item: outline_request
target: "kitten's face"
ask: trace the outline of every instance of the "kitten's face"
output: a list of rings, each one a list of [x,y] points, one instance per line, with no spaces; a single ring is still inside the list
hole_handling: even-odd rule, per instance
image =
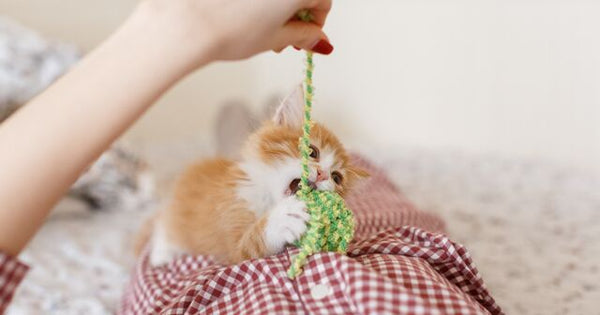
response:
[[[244,160],[242,167],[252,183],[260,183],[263,188],[269,192],[267,197],[262,197],[271,200],[294,194],[298,190],[301,173],[301,160],[298,145],[302,132],[304,103],[302,89],[300,86],[295,92],[283,101],[272,120],[266,123],[248,139],[243,155]],[[314,188],[321,190],[335,191],[343,196],[355,183],[359,179],[368,175],[364,171],[352,165],[347,152],[337,138],[326,128],[320,124],[315,124],[311,131],[311,144],[312,152],[309,164],[310,173],[309,180]]]

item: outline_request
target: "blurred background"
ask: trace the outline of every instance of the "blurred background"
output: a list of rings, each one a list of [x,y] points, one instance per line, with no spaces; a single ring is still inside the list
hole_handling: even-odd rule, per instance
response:
[[[389,147],[413,145],[428,148],[448,148],[526,158],[542,158],[577,167],[600,170],[600,18],[600,2],[587,0],[459,1],[409,1],[385,0],[369,1],[345,0],[336,2],[326,29],[337,51],[332,56],[317,59],[316,85],[318,89],[317,117],[328,124],[344,139],[369,141]],[[289,50],[278,56],[270,52],[245,62],[212,65],[188,78],[165,96],[125,137],[135,143],[168,142],[173,139],[188,139],[194,143],[207,143],[219,103],[238,98],[255,107],[261,106],[273,95],[284,95],[302,79],[302,54]],[[137,0],[27,0],[1,0],[0,12],[53,38],[73,43],[86,51],[94,47],[120,24],[136,4]]]
[[[447,219],[449,234],[469,248],[493,294],[509,314],[580,314],[597,312],[594,306],[600,293],[600,248],[600,94],[600,2],[591,0],[458,0],[454,1],[356,0],[335,0],[326,30],[336,50],[331,56],[316,58],[315,84],[317,88],[316,118],[331,127],[347,144],[376,160],[415,203]],[[266,53],[243,62],[213,64],[190,76],[165,95],[122,139],[131,145],[152,167],[155,176],[167,183],[188,161],[214,153],[216,119],[224,104],[240,102],[258,113],[274,99],[282,98],[302,80],[303,54],[289,49],[280,54]],[[62,314],[84,310],[102,314],[112,312],[131,260],[122,261],[122,250],[112,248],[135,231],[126,223],[139,219],[136,214],[84,217],[94,223],[55,220],[39,237],[25,257],[34,263],[52,261],[47,248],[56,245],[74,267],[69,274],[63,271],[64,261],[58,261],[53,268],[37,270],[16,299],[17,311],[48,310],[60,310]],[[79,52],[87,52],[100,43],[128,16],[138,0],[0,0],[0,15],[33,30],[51,42],[71,43]],[[98,241],[93,247],[84,241],[67,246],[74,236],[85,234]],[[55,279],[70,279],[77,268],[82,269],[80,287],[74,287],[71,281]],[[103,262],[90,269],[91,259]],[[89,281],[88,273],[102,271]]]

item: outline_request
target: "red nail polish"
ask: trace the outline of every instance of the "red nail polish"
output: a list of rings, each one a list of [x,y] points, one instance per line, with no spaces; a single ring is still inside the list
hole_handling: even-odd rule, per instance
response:
[[[311,50],[314,52],[325,55],[328,55],[332,53],[334,49],[334,48],[328,41],[324,40],[320,40]]]
[[[298,51],[301,50],[299,47],[295,46],[293,46],[294,49]]]

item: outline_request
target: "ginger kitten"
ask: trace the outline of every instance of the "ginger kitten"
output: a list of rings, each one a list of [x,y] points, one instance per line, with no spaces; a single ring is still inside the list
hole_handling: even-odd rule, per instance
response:
[[[265,123],[246,140],[240,161],[221,159],[204,160],[188,168],[179,179],[170,205],[158,213],[140,232],[138,252],[147,239],[151,243],[150,261],[152,265],[164,264],[181,254],[200,254],[211,255],[224,263],[237,263],[244,260],[272,255],[280,252],[304,233],[309,216],[306,212],[305,204],[296,198],[301,170],[298,146],[303,120],[303,93],[301,86],[282,102],[272,120]],[[348,154],[335,136],[321,124],[315,124],[312,132],[311,181],[315,188],[321,190],[334,190],[344,196],[357,180],[367,174],[351,164]]]

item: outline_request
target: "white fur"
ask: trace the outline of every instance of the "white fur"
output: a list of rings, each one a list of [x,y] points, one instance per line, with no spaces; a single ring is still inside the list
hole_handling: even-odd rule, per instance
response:
[[[165,264],[171,261],[178,256],[184,253],[184,251],[178,248],[169,241],[164,228],[160,223],[160,221],[157,221],[152,236],[152,249],[150,255],[150,264],[153,266],[157,266]]]
[[[246,174],[249,180],[239,183],[237,193],[238,197],[249,203],[251,209],[259,216],[267,212],[283,199],[291,181],[296,178],[300,177],[301,172],[299,160],[294,158],[288,158],[273,165],[266,164],[256,159],[245,161],[240,163],[240,167]]]
[[[238,183],[237,196],[247,202],[252,210],[259,216],[267,214],[268,218],[264,236],[266,245],[271,254],[280,252],[286,244],[294,242],[305,232],[309,216],[306,211],[304,202],[300,201],[294,196],[288,196],[290,182],[301,176],[301,162],[299,158],[288,157],[271,165],[263,162],[254,151],[258,148],[250,148],[246,155],[246,159],[239,164],[241,169],[246,175],[249,180]],[[276,124],[300,128],[303,122],[304,96],[302,84],[295,91],[282,102],[273,118]],[[335,150],[322,150],[320,161],[311,163],[310,168],[309,180],[315,183],[317,176],[317,167],[329,174],[336,168],[341,166],[335,162]],[[327,179],[317,183],[317,190],[335,190],[336,184],[329,175]]]
[[[267,212],[286,196],[286,192],[292,180],[301,176],[300,159],[290,157],[271,165],[267,164],[257,159],[251,159],[240,163],[240,168],[247,176],[248,180],[239,183],[237,191],[237,196],[249,203],[251,209],[259,216]],[[331,173],[339,167],[335,160],[335,151],[327,151],[322,153],[320,161],[313,164],[310,170],[309,179],[314,182],[317,176],[315,166],[317,165],[325,172]],[[318,183],[317,190],[335,190],[335,184],[330,175],[329,179]]]
[[[305,203],[288,194],[290,182],[301,176],[301,163],[300,158],[287,157],[273,164],[268,164],[262,161],[256,153],[257,148],[249,147],[244,160],[239,163],[239,167],[246,175],[247,179],[238,183],[236,193],[238,198],[244,200],[249,204],[249,208],[259,216],[268,215],[264,238],[267,248],[271,254],[279,252],[284,248],[286,244],[294,242],[305,232],[309,216],[306,210]],[[300,128],[303,121],[303,114],[304,96],[301,84],[294,92],[283,101],[272,120],[277,124],[293,126]],[[168,262],[183,252],[169,241],[163,227],[156,225],[152,240],[152,252],[150,256],[151,265],[160,265]],[[317,177],[317,166],[323,171],[329,174],[341,166],[335,160],[335,151],[321,148],[321,156],[318,162],[311,162],[310,167],[309,181],[315,182]],[[317,183],[317,190],[335,190],[336,184],[329,175],[327,179]]]
[[[240,165],[241,170],[247,175],[248,180],[239,183],[237,193],[238,197],[249,203],[251,209],[259,216],[264,214],[272,208],[286,196],[286,192],[291,181],[296,178],[300,178],[301,172],[300,163],[300,159],[290,157],[271,165],[267,164],[256,158],[241,162]],[[340,164],[335,162],[335,151],[327,151],[323,152],[318,163],[312,163],[309,176],[309,180],[315,182],[317,175],[316,168],[317,164],[324,172],[330,173],[338,168]],[[317,183],[317,189],[331,191],[335,190],[336,185],[330,175],[328,179]]]
[[[322,181],[316,184],[317,190],[322,191],[334,191],[335,189],[335,184],[331,178],[328,179],[323,181]]]
[[[281,252],[287,244],[292,243],[299,238],[306,230],[306,224],[310,218],[306,210],[305,202],[299,200],[294,196],[288,196],[275,206],[270,213],[265,229],[265,244],[270,254]]]
[[[340,165],[335,160],[335,151],[328,151],[323,152],[322,150],[320,159],[318,164],[322,171],[329,173],[328,179],[317,183],[317,189],[324,191],[333,191],[336,187],[335,183],[331,177],[331,173],[337,169]],[[311,179],[316,178],[316,171],[311,171]],[[312,174],[315,173],[315,175]]]
[[[256,159],[240,163],[240,167],[246,174],[249,180],[238,185],[238,197],[247,201],[251,209],[260,216],[264,214],[268,215],[264,236],[266,246],[270,255],[282,251],[286,244],[294,242],[305,232],[309,216],[305,209],[305,204],[294,196],[285,195],[290,183],[294,178],[299,178],[301,173],[299,159],[289,157],[273,165],[266,164]]]
[[[319,164],[323,170],[326,170],[330,172],[334,170],[334,167],[339,166],[334,164],[336,163],[335,159],[335,152],[333,151],[326,151],[322,153],[320,157]]]
[[[309,216],[305,209],[305,203],[292,196],[286,195],[290,182],[301,175],[300,159],[290,157],[271,165],[267,164],[257,159],[253,159],[241,162],[240,167],[247,175],[248,180],[238,184],[237,196],[246,201],[254,212],[259,216],[267,214],[268,218],[264,236],[269,255],[282,251],[286,244],[294,242],[306,231],[306,226]],[[313,182],[316,178],[316,164],[324,171],[330,172],[335,165],[335,156],[333,152],[325,152],[319,163],[314,163],[309,177]],[[335,190],[335,185],[334,181],[330,178],[317,184],[317,190]]]

